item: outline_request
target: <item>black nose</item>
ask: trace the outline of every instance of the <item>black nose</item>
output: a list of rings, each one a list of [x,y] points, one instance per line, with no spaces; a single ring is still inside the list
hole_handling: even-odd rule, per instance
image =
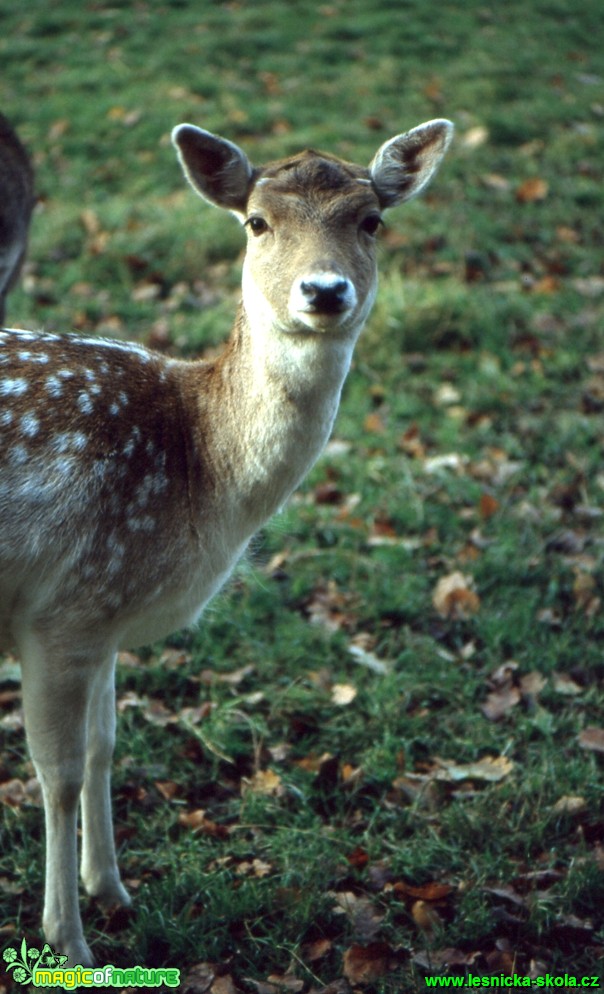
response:
[[[318,277],[315,279],[302,281],[300,285],[301,292],[308,302],[313,311],[323,313],[338,313],[346,308],[346,297],[348,289],[348,282],[345,278]]]

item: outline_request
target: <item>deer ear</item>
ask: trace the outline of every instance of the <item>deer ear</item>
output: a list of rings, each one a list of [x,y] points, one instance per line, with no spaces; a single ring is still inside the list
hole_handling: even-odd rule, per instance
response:
[[[189,124],[181,124],[172,131],[172,140],[177,150],[185,175],[197,193],[213,204],[237,212],[242,212],[245,208],[250,185],[254,171],[244,152],[235,144],[223,138]]]
[[[369,167],[371,178],[383,208],[391,207],[416,195],[426,186],[438,167],[451,141],[454,128],[450,121],[443,119],[436,119],[423,124],[404,134],[398,135],[380,147]]]

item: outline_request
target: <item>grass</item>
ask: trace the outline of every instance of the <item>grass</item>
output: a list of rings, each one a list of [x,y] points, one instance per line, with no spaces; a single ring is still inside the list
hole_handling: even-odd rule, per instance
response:
[[[457,125],[456,145],[427,195],[390,216],[381,247],[381,292],[347,384],[333,444],[285,511],[257,537],[247,563],[207,612],[201,627],[124,660],[118,679],[120,714],[114,782],[116,824],[123,874],[136,899],[133,915],[103,915],[93,902],[83,904],[87,933],[100,962],[179,966],[185,990],[201,989],[201,964],[211,964],[240,991],[279,989],[317,991],[347,975],[353,990],[424,991],[427,972],[602,974],[602,741],[588,732],[602,721],[603,278],[601,5],[594,0],[465,5],[353,0],[326,4],[178,2],[29,4],[0,11],[1,105],[33,153],[39,197],[25,279],[8,300],[11,323],[138,338],[177,354],[198,354],[227,334],[238,296],[242,241],[237,224],[201,205],[184,186],[168,139],[171,126],[187,119],[239,141],[258,162],[312,145],[364,162],[387,137],[433,116],[449,116]],[[42,881],[41,810],[12,794],[1,821],[0,922],[3,938],[38,937]],[[4,665],[0,785],[32,777],[18,715],[15,667]],[[459,611],[439,612],[432,601],[439,580],[457,573]],[[501,779],[486,780],[484,757],[498,760]],[[498,721],[484,715],[492,694],[500,707]]]

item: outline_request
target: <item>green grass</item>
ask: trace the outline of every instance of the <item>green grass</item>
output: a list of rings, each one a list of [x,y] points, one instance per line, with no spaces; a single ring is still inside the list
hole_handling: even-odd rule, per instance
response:
[[[600,2],[426,4],[415,0],[335,0],[331,3],[41,2],[0,10],[0,105],[33,153],[39,198],[24,282],[8,298],[9,323],[137,338],[179,354],[198,354],[227,335],[238,297],[242,244],[238,223],[202,205],[185,186],[168,139],[171,127],[186,119],[240,142],[257,162],[312,145],[363,162],[390,136],[431,117],[448,116],[457,124],[456,144],[425,197],[390,215],[380,252],[381,293],[354,360],[331,447],[282,515],[259,534],[246,564],[210,608],[198,630],[170,638],[182,661],[155,645],[118,675],[120,714],[114,781],[115,813],[122,872],[136,900],[133,914],[104,916],[92,901],[83,903],[86,930],[99,962],[179,966],[185,978],[198,963],[215,963],[242,992],[271,976],[295,975],[308,993],[348,974],[353,990],[423,991],[425,971],[439,973],[442,949],[457,950],[456,972],[484,973],[602,974],[602,755],[579,744],[582,730],[602,723],[602,549],[604,368],[602,122],[604,107]],[[0,927],[3,938],[39,941],[43,847],[41,810],[19,802],[3,806],[0,839]],[[14,670],[3,668],[0,783],[32,776],[21,730],[13,730]],[[466,617],[442,617],[432,603],[437,581],[456,571],[472,578],[480,606]],[[488,756],[512,761],[500,781],[437,779],[438,759],[473,765]],[[509,682],[521,699],[496,722],[482,712],[499,666],[516,662]],[[349,967],[351,948],[382,942],[392,962],[365,979]],[[360,645],[386,663],[384,675],[358,664],[350,648]],[[334,703],[333,688],[343,684],[357,691],[349,704]],[[207,820],[194,832],[185,817],[200,809]],[[565,796],[583,799],[575,814],[560,809]],[[426,887],[447,884],[450,892],[433,902]],[[526,681],[540,674],[538,693]]]

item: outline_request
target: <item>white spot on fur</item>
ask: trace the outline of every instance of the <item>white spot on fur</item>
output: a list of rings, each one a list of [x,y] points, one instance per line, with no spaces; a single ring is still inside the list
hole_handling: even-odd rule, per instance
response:
[[[87,445],[87,438],[83,433],[77,432],[66,432],[58,435],[52,440],[52,446],[55,451],[60,453],[75,452],[81,452]]]
[[[57,398],[61,396],[63,392],[63,385],[56,375],[51,375],[46,379],[45,387],[48,393],[53,397]]]
[[[38,434],[40,426],[39,420],[33,413],[28,413],[21,418],[20,426],[24,435],[31,438]]]
[[[82,391],[79,395],[77,401],[78,407],[82,413],[87,414],[92,414],[94,407],[91,398],[88,392]]]
[[[23,378],[13,378],[0,381],[0,393],[4,396],[20,396],[28,390],[28,382]]]
[[[148,515],[140,517],[128,517],[126,520],[126,526],[131,531],[139,531],[150,532],[154,530],[156,526],[156,522],[154,518]]]
[[[29,461],[29,453],[25,446],[21,444],[17,444],[10,450],[9,459],[10,463],[14,465],[22,465]]]

